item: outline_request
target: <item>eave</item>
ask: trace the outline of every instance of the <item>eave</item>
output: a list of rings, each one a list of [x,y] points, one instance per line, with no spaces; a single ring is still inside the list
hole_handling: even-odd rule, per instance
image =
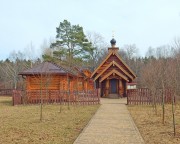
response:
[[[116,52],[111,51],[103,61],[96,69],[93,73],[92,72],[91,78],[96,74],[100,67],[102,67],[105,62],[109,59],[111,55],[116,55],[117,57],[128,70],[131,74],[131,75],[122,67],[118,64],[116,64],[118,63],[114,61],[115,63],[114,64],[122,70],[129,78],[133,80],[134,79],[137,77],[135,74],[130,68],[121,58]],[[104,69],[106,70],[104,70],[97,75],[94,80],[95,80],[103,73],[108,69],[107,67],[110,67],[112,64],[112,62]]]
[[[98,79],[109,67],[113,65],[117,66],[120,70],[132,80],[133,80],[133,77],[121,66],[116,62],[114,61],[112,61],[106,68],[97,75],[94,79],[94,81]]]
[[[101,82],[110,76],[110,75],[115,74],[119,76],[126,81],[129,82],[128,78],[116,70],[113,70],[111,71],[105,75],[105,76],[100,79],[100,83]]]
[[[113,53],[114,52],[110,52],[107,56],[103,61],[96,69],[92,74],[91,77],[92,78],[98,70],[106,61]]]

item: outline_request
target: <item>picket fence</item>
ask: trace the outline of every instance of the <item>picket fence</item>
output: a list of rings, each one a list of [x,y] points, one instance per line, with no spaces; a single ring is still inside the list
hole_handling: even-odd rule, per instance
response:
[[[97,90],[89,91],[68,91],[50,90],[39,90],[27,91],[23,91],[13,90],[13,96],[12,94],[13,100],[13,105],[26,104],[37,104],[42,102],[44,104],[56,103],[67,104],[72,104],[87,105],[98,104],[100,103],[100,99]]]
[[[12,91],[14,90],[11,89],[0,89],[0,96],[11,96],[12,95]]]
[[[152,95],[152,93],[150,89],[146,88],[142,88],[138,89],[131,89],[127,91],[127,104],[130,105],[149,105],[154,103],[158,104],[162,104],[163,94],[164,91],[164,101],[166,103],[171,103],[172,101],[172,99],[173,93],[171,89],[166,89],[163,91],[162,89],[156,89],[156,91],[154,95]]]

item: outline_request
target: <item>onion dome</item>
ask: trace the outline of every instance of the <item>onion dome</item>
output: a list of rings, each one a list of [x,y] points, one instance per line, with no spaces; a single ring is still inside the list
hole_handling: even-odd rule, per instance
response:
[[[115,46],[116,45],[116,41],[113,37],[111,41],[110,40],[111,46]]]

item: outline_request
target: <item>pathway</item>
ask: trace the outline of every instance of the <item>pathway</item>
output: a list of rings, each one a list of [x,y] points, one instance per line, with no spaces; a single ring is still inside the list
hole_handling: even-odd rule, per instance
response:
[[[101,104],[102,104],[96,113],[82,132],[75,141],[74,144],[144,144],[144,142],[128,111],[127,108],[126,103],[126,99],[122,98],[124,99],[101,99]]]

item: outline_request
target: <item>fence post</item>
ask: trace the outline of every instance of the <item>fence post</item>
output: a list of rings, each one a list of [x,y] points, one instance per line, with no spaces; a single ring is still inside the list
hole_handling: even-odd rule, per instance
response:
[[[127,105],[129,105],[129,90],[127,90]]]
[[[15,90],[12,91],[13,107],[15,105],[22,104],[22,96],[21,91]]]

